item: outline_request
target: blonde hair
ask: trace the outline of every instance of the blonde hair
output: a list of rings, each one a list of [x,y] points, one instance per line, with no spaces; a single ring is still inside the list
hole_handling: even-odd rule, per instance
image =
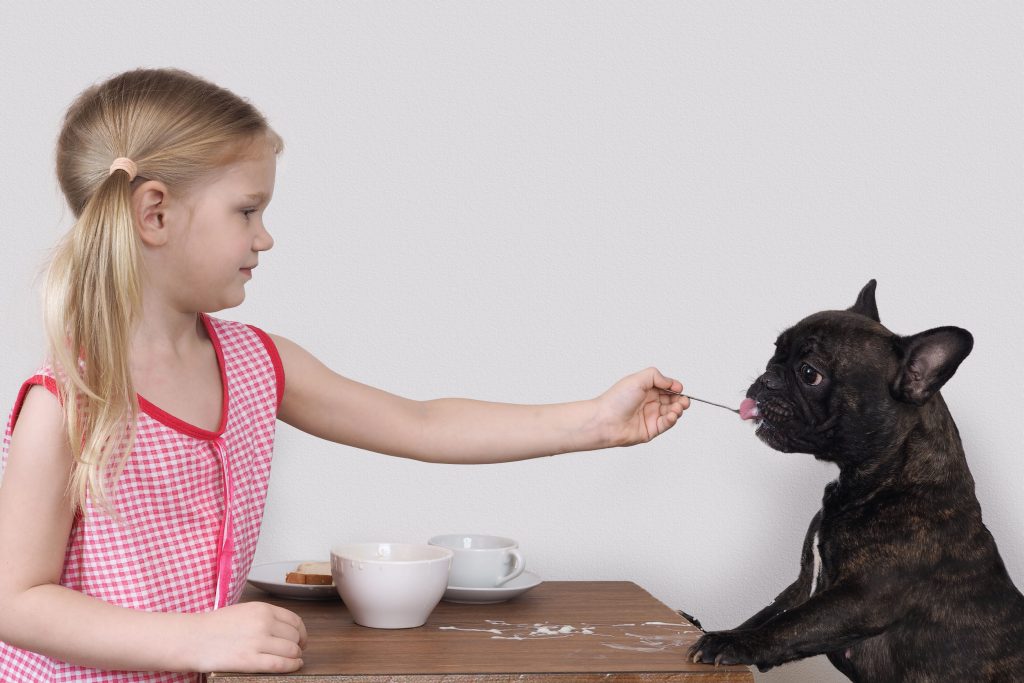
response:
[[[123,469],[134,443],[138,406],[129,368],[130,337],[141,310],[141,257],[130,201],[132,188],[148,179],[161,181],[175,192],[186,193],[221,167],[240,158],[259,136],[265,135],[278,154],[284,145],[256,107],[229,91],[183,71],[171,69],[140,69],[121,74],[81,92],[66,114],[56,149],[56,168],[60,186],[77,220],[57,246],[48,269],[44,294],[44,316],[49,353],[64,410],[67,435],[74,458],[69,487],[70,497],[85,512],[87,498],[109,510],[108,492]],[[128,173],[108,171],[114,158],[129,157],[138,167],[138,177],[130,182]]]

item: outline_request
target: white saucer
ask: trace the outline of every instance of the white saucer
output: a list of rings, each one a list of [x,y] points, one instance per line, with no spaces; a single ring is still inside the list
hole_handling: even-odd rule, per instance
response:
[[[250,584],[275,596],[284,598],[314,600],[339,599],[340,597],[334,584],[328,585],[314,585],[294,584],[285,582],[286,575],[296,569],[298,565],[309,560],[296,560],[279,562],[265,563],[252,566],[247,579]]]
[[[467,604],[490,604],[504,602],[524,593],[542,583],[541,577],[531,572],[525,570],[521,575],[502,586],[486,588],[482,587],[465,587],[449,586],[441,599],[447,602]]]

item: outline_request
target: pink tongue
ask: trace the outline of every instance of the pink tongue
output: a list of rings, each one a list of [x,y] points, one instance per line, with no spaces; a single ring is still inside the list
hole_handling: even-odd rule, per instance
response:
[[[757,406],[756,401],[750,398],[745,398],[741,403],[739,408],[741,419],[746,420],[757,419],[760,415],[759,410]]]

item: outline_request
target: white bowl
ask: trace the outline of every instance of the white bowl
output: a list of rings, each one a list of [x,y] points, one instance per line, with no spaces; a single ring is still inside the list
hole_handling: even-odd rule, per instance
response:
[[[356,623],[368,627],[390,629],[411,628],[423,625],[446,590],[453,552],[449,549],[423,544],[385,543],[354,543],[337,545],[331,549],[331,568],[336,587]]]

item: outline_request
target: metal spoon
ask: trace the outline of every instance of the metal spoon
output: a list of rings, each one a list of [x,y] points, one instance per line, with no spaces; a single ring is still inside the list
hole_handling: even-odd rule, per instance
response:
[[[739,415],[740,411],[721,404],[716,403],[681,393],[663,389],[658,389],[664,393],[677,395],[685,397],[691,400],[700,402],[728,410]]]

